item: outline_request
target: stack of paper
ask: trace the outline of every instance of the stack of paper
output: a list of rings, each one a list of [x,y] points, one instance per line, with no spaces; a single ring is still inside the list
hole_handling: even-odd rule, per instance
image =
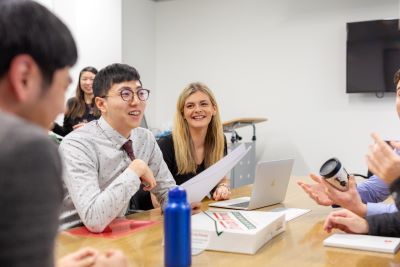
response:
[[[267,211],[270,212],[274,212],[281,213],[285,215],[286,222],[290,221],[311,211],[310,209],[306,209],[290,208],[284,208],[280,207]]]
[[[388,253],[395,253],[399,249],[400,243],[400,238],[387,237],[377,236],[364,235],[350,234],[334,234],[329,237],[323,241],[324,246],[328,246],[354,249],[372,251]]]
[[[200,202],[220,181],[247,153],[251,149],[251,145],[246,149],[244,144],[242,144],[223,158],[202,172],[181,185],[186,190],[189,203]]]

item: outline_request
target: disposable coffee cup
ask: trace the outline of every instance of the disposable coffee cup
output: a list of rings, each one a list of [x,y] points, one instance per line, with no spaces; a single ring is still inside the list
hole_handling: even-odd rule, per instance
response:
[[[320,174],[325,180],[326,181],[335,188],[341,191],[347,191],[349,188],[348,178],[348,174],[347,172],[343,167],[341,163],[338,159],[334,158],[332,158],[328,160],[321,166],[320,170]]]

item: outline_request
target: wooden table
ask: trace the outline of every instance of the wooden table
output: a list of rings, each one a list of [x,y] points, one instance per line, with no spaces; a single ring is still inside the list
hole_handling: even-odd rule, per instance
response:
[[[300,178],[292,176],[284,203],[261,209],[267,210],[281,206],[285,207],[304,208],[312,209],[312,211],[287,223],[286,231],[273,239],[265,245],[254,255],[249,255],[230,253],[206,251],[199,255],[192,258],[192,266],[277,266],[281,267],[292,266],[298,267],[303,266],[338,266],[342,267],[353,266],[400,266],[400,252],[395,255],[346,249],[324,247],[322,241],[329,236],[322,228],[325,216],[333,209],[329,207],[318,206],[295,184]],[[102,251],[110,248],[119,249],[125,252],[131,262],[131,266],[163,266],[163,248],[162,244],[163,234],[163,224],[161,223],[121,238],[115,239],[76,237],[66,233],[60,233],[57,240],[56,254],[58,258],[81,247],[90,246]],[[138,214],[130,215],[129,218],[140,220],[150,220],[163,221],[160,210],[156,209]],[[251,186],[246,186],[234,190],[233,196],[245,196],[250,194]],[[203,202],[203,208],[206,209],[208,201]]]

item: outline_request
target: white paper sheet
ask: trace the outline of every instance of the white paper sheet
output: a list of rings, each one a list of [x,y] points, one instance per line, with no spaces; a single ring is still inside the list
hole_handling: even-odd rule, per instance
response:
[[[189,203],[200,202],[218,183],[247,153],[251,149],[251,145],[246,149],[244,143],[235,149],[226,156],[202,172],[181,185],[186,190]]]
[[[311,211],[310,209],[306,209],[290,208],[276,208],[269,211],[267,212],[279,212],[285,214],[285,216],[286,222],[290,221]]]

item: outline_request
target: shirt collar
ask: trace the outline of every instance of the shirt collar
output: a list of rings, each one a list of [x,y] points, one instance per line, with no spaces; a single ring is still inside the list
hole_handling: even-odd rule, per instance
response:
[[[109,140],[114,144],[115,144],[118,149],[120,149],[122,146],[124,144],[129,140],[131,139],[129,137],[128,139],[123,136],[113,128],[112,127],[103,117],[100,117],[98,120],[98,125],[104,132],[104,133]]]

